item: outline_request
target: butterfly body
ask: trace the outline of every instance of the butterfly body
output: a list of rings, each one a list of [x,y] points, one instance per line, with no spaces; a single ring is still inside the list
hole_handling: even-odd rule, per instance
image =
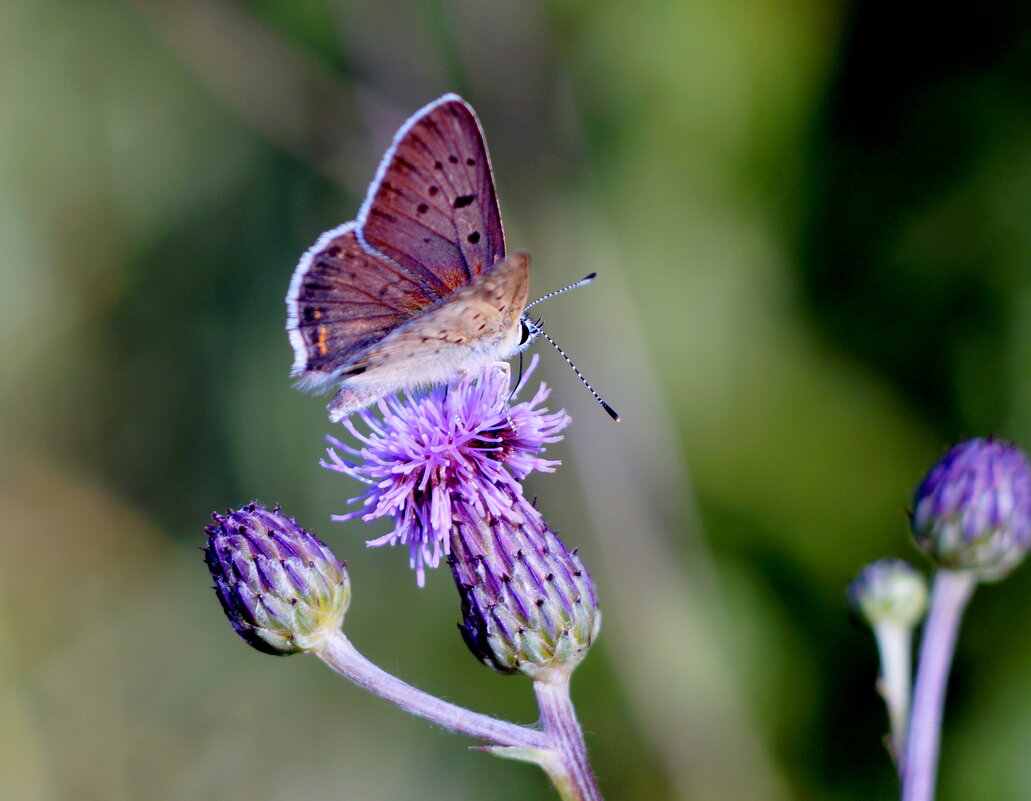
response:
[[[529,257],[525,252],[517,252],[432,305],[420,310],[376,341],[359,349],[332,374],[326,374],[327,379],[341,387],[328,406],[329,416],[335,422],[389,394],[405,389],[445,382],[459,373],[509,358],[528,344],[527,328],[520,325],[520,315],[527,301]]]
[[[393,392],[446,381],[459,373],[510,357],[530,343],[536,328],[521,316],[527,301],[530,257],[524,252],[507,255],[487,148],[475,112],[457,95],[446,95],[417,112],[401,127],[383,158],[356,220],[328,231],[301,257],[287,293],[288,331],[295,355],[293,373],[301,388],[317,390],[340,385],[327,410],[335,422]]]

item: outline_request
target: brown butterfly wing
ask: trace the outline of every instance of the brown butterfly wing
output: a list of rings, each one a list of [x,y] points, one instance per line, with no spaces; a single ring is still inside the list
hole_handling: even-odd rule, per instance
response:
[[[303,257],[295,271],[287,298],[289,336],[295,351],[294,374],[303,386],[316,387],[335,380],[343,367],[414,315],[435,302],[436,296],[432,289],[396,265],[370,255],[357,242],[354,223],[347,223],[323,235]]]
[[[479,121],[470,106],[455,95],[446,95],[417,112],[399,131],[386,154],[359,214],[359,238],[363,246],[394,261],[414,277],[426,282],[442,297],[494,265],[505,255],[504,237],[489,157]]]
[[[519,321],[528,298],[530,254],[516,252],[489,271],[456,290],[446,298],[394,330],[344,371],[344,376],[355,375],[347,383],[380,384],[383,395],[403,387],[445,380],[461,369],[473,369],[494,361],[510,357],[519,347]]]

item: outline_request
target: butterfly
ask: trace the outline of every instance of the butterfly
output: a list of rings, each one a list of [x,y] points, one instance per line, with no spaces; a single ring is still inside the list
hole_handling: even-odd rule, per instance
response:
[[[401,126],[381,162],[356,219],[324,233],[302,257],[293,274],[286,300],[288,314],[287,329],[295,357],[292,373],[301,389],[320,390],[340,385],[327,410],[334,423],[398,390],[447,381],[459,373],[509,358],[529,345],[540,329],[524,313],[528,298],[530,255],[522,251],[506,256],[504,236],[489,156],[481,125],[472,107],[455,94],[447,94],[421,108]]]

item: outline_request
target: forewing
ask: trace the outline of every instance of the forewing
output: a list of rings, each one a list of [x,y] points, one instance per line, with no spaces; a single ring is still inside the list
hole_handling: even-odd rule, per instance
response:
[[[288,315],[287,329],[295,352],[293,372],[304,386],[317,387],[335,380],[345,365],[436,300],[436,294],[425,282],[413,277],[396,265],[371,255],[358,244],[354,231],[356,223],[351,222],[325,233],[302,258],[293,276],[286,300]]]
[[[494,265],[505,256],[504,238],[489,157],[480,124],[472,108],[456,95],[447,94],[420,110],[402,126],[384,157],[359,214],[359,238],[363,245],[397,263],[412,275],[426,281],[442,297]]]

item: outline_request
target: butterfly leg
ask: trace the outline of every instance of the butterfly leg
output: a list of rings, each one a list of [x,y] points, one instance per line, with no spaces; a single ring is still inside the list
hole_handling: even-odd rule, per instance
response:
[[[340,389],[327,406],[329,417],[332,422],[339,422],[346,417],[374,403],[386,394],[379,384],[360,385],[345,386]]]

